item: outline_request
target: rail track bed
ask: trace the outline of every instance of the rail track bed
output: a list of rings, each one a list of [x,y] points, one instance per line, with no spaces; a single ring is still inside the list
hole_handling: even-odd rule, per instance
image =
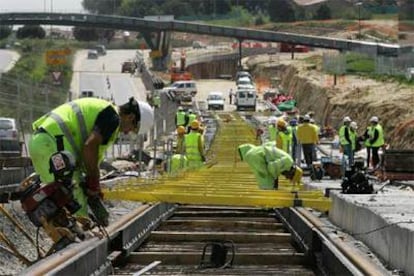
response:
[[[179,206],[170,218],[161,223],[149,236],[141,246],[126,259],[127,264],[114,269],[115,275],[127,275],[148,270],[148,275],[183,275],[187,274],[196,275],[216,274],[223,275],[252,275],[256,274],[265,275],[315,275],[304,253],[299,252],[292,244],[292,236],[277,219],[273,210],[267,210],[251,208],[236,208],[197,206]],[[223,257],[222,262],[213,262],[219,257]],[[216,251],[220,248],[224,248],[225,253]]]

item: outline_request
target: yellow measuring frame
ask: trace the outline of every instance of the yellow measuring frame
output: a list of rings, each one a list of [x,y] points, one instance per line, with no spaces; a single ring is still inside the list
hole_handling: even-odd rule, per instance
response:
[[[304,185],[293,185],[282,176],[279,180],[279,190],[260,190],[254,176],[248,165],[240,160],[237,149],[240,144],[247,143],[257,144],[254,129],[236,113],[221,113],[217,115],[218,127],[212,146],[208,153],[208,161],[206,166],[196,170],[181,172],[175,176],[166,174],[150,180],[134,179],[122,180],[113,187],[104,191],[105,199],[117,199],[146,202],[163,202],[187,204],[238,206],[272,208],[297,206],[310,207],[322,211],[328,211],[331,205],[331,201],[323,195],[322,190],[310,189]]]

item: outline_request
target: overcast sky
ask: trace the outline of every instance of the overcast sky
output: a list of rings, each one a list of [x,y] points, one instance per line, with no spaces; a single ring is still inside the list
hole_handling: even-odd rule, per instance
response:
[[[82,12],[82,6],[81,4],[82,0],[0,0],[0,12],[8,12],[19,11],[23,12],[34,11],[41,12],[45,11],[45,10],[49,12],[53,6],[53,11],[60,12]]]

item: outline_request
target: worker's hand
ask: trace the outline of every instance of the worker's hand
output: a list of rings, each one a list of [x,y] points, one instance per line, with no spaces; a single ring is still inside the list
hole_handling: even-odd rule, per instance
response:
[[[101,190],[99,179],[100,178],[92,177],[86,177],[86,193],[88,197],[97,197],[103,198],[103,194]]]

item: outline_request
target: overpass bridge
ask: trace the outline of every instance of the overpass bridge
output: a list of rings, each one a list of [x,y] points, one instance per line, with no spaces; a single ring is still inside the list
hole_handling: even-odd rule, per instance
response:
[[[53,25],[76,26],[115,29],[139,32],[143,35],[148,45],[152,50],[151,56],[156,64],[162,63],[168,57],[168,53],[170,37],[170,32],[180,32],[200,34],[225,37],[232,37],[240,41],[247,40],[251,40],[269,42],[282,42],[291,44],[302,45],[318,48],[332,49],[340,51],[348,51],[369,53],[375,55],[379,55],[395,57],[406,52],[411,51],[411,47],[402,47],[399,45],[333,38],[290,33],[221,26],[175,20],[163,20],[163,17],[159,17],[159,20],[120,16],[73,13],[24,12],[17,12],[13,13],[0,13],[0,25]],[[239,52],[241,57],[241,43],[239,43]]]

